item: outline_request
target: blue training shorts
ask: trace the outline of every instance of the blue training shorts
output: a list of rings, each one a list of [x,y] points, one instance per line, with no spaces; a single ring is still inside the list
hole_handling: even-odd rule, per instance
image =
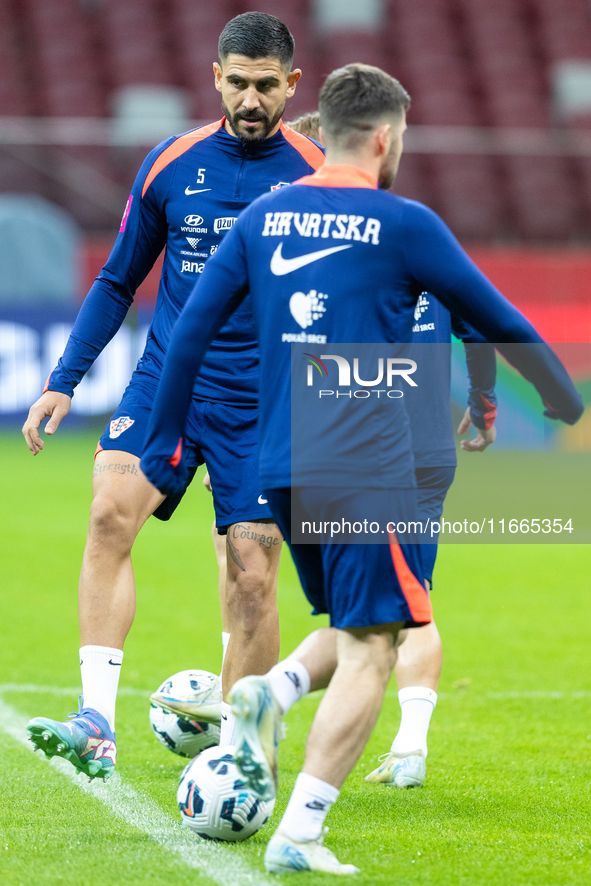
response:
[[[331,625],[337,628],[360,627],[401,622],[407,627],[418,626],[432,621],[431,604],[423,582],[420,544],[407,544],[393,537],[390,544],[291,544],[292,495],[299,497],[298,508],[304,510],[310,508],[316,517],[331,519],[327,515],[339,500],[345,508],[354,507],[355,490],[320,490],[309,488],[292,489],[272,489],[265,492],[277,523],[290,548],[304,592],[314,609],[314,614],[329,613]],[[415,504],[415,490],[396,490],[398,501],[407,493],[411,512]],[[323,498],[328,502],[324,517],[321,512]],[[363,489],[359,497],[366,495]]]
[[[259,485],[258,463],[257,408],[240,407],[207,401],[193,400],[187,423],[184,453],[188,469],[188,486],[199,466],[205,463],[210,474],[217,528],[224,535],[228,526],[239,522],[269,520],[274,518]],[[136,371],[102,436],[97,450],[120,450],[141,457],[148,423],[158,381],[144,373]],[[153,514],[161,520],[169,520],[186,490],[168,497]]]
[[[438,550],[438,534],[430,537],[430,523],[439,522],[443,511],[443,506],[447,493],[453,482],[456,468],[452,466],[441,466],[439,467],[419,467],[415,469],[415,473],[417,485],[417,499],[419,518],[423,524],[427,524],[429,533],[430,543],[422,545],[421,555],[424,578],[433,586],[433,573]]]

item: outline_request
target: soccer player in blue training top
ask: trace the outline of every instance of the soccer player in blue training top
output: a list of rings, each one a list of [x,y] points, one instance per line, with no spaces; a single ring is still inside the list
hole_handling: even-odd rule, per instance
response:
[[[163,493],[172,494],[186,483],[185,434],[194,381],[213,336],[250,293],[260,349],[259,436],[260,480],[276,519],[289,544],[306,594],[317,611],[329,611],[332,627],[309,636],[293,655],[265,675],[242,678],[229,694],[237,718],[236,763],[247,786],[262,798],[275,796],[280,718],[308,690],[328,687],[314,719],[306,747],[305,762],[283,818],[265,853],[267,871],[319,870],[342,874],[357,872],[353,865],[342,865],[323,843],[323,821],[371,734],[396,657],[396,645],[401,629],[431,622],[431,605],[423,583],[420,548],[389,528],[390,544],[292,544],[291,498],[301,510],[326,522],[332,513],[354,514],[369,485],[386,512],[393,499],[412,522],[416,500],[412,444],[405,409],[382,409],[383,399],[316,398],[313,387],[306,388],[299,347],[336,342],[320,349],[334,367],[329,380],[333,389],[350,364],[342,352],[355,353],[354,342],[371,343],[375,354],[411,339],[415,306],[421,291],[435,292],[443,305],[493,342],[540,392],[547,415],[573,424],[583,412],[582,401],[560,361],[525,318],[481,274],[440,219],[426,207],[377,188],[390,185],[400,160],[408,96],[397,81],[377,68],[356,64],[337,70],[327,78],[320,95],[320,114],[327,152],[326,163],[317,173],[256,202],[243,212],[203,274],[173,333],[147,432],[142,465],[145,474]],[[306,392],[315,424],[292,429],[306,438],[313,461],[291,446],[292,383],[296,393]],[[296,372],[291,372],[291,341],[301,341],[302,302],[308,304],[305,344],[294,347]],[[335,463],[339,456],[352,468],[345,482]],[[297,482],[291,490],[294,464]],[[294,535],[305,527],[293,524]]]
[[[479,334],[452,315],[429,293],[421,293],[416,304],[412,338],[418,347],[417,393],[407,404],[412,431],[419,518],[423,521],[440,522],[445,498],[454,478],[457,461],[450,406],[451,333],[464,341],[470,383],[469,404],[457,432],[464,435],[473,423],[479,431],[474,439],[462,441],[462,449],[469,452],[481,452],[495,440],[496,399],[494,392],[496,361],[494,345],[479,342]],[[442,666],[442,643],[436,624],[432,622],[408,632],[400,645],[394,670],[401,713],[400,725],[389,752],[380,757],[380,765],[366,777],[366,781],[403,788],[422,786],[426,776],[427,738],[431,719],[437,700],[437,692]],[[220,577],[219,582],[223,628],[222,639],[224,652],[230,636],[225,604],[226,545],[213,526],[213,536]],[[437,550],[437,537],[433,536],[421,552],[424,581],[431,590]],[[319,141],[319,113],[313,112],[288,123],[289,127]],[[209,477],[205,476],[203,483],[210,489]]]
[[[138,532],[151,514],[168,520],[186,489],[165,498],[144,478],[139,465],[148,420],[172,328],[192,288],[241,211],[256,198],[317,169],[325,161],[321,148],[308,138],[285,127],[281,120],[286,100],[294,94],[301,71],[292,69],[294,41],[287,27],[274,16],[255,12],[237,16],[226,25],[219,40],[219,63],[214,63],[215,85],[221,96],[224,119],[163,142],[148,155],[135,181],[112,254],[86,298],[58,366],[51,372],[43,396],[33,405],[22,432],[34,455],[44,448],[37,427],[49,415],[46,431],[52,435],[69,410],[74,389],[123,322],[137,289],[162,250],[166,249],[157,305],[145,349],[122,400],[100,440],[95,459],[92,507],[79,591],[83,704],[79,716],[64,724],[37,717],[28,726],[29,738],[48,755],[62,755],[91,777],[109,777],[115,765],[115,703],[125,641],[135,613],[135,586],[130,552]],[[264,607],[264,600],[274,598],[281,538],[259,484],[256,433],[258,349],[249,300],[245,301],[224,327],[212,346],[193,391],[186,450],[190,463],[186,484],[205,460],[212,478],[217,525],[221,532],[236,523],[247,523],[250,531],[228,545],[228,601],[232,638],[224,670],[228,689],[242,674],[266,672],[278,660],[279,648],[276,607]],[[258,632],[269,628],[269,643],[259,643]],[[270,543],[263,546],[256,542],[262,532]]]

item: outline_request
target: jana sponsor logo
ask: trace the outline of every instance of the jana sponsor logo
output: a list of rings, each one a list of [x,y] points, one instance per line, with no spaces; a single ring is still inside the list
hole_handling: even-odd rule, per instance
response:
[[[214,231],[217,233],[231,229],[238,217],[221,217],[215,219],[214,224]]]
[[[128,416],[122,416],[110,421],[110,427],[109,436],[112,440],[118,438],[121,434],[132,426],[135,421]]]
[[[203,222],[203,217],[196,215],[187,215],[184,220],[185,224],[194,227],[200,226]]]
[[[194,262],[183,260],[181,268],[181,273],[187,272],[199,274],[203,272],[204,268],[204,262]]]

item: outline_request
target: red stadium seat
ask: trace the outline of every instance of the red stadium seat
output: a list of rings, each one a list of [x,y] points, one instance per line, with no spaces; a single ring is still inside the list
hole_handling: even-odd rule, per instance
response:
[[[569,174],[568,165],[564,158],[552,157],[529,157],[513,156],[504,159],[509,185],[509,196],[513,204],[518,231],[526,240],[545,241],[568,240],[576,234],[581,218],[581,208],[574,189],[574,183]]]
[[[434,155],[431,159],[437,198],[435,206],[457,237],[463,241],[486,240],[493,239],[502,233],[502,209],[499,194],[499,187],[493,163],[489,157],[483,156]]]

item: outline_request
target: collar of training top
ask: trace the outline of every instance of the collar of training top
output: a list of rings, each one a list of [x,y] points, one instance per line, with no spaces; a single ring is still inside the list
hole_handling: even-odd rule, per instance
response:
[[[355,166],[349,165],[325,164],[313,175],[306,176],[293,183],[321,187],[334,187],[357,188],[378,189],[378,181],[374,176]]]

